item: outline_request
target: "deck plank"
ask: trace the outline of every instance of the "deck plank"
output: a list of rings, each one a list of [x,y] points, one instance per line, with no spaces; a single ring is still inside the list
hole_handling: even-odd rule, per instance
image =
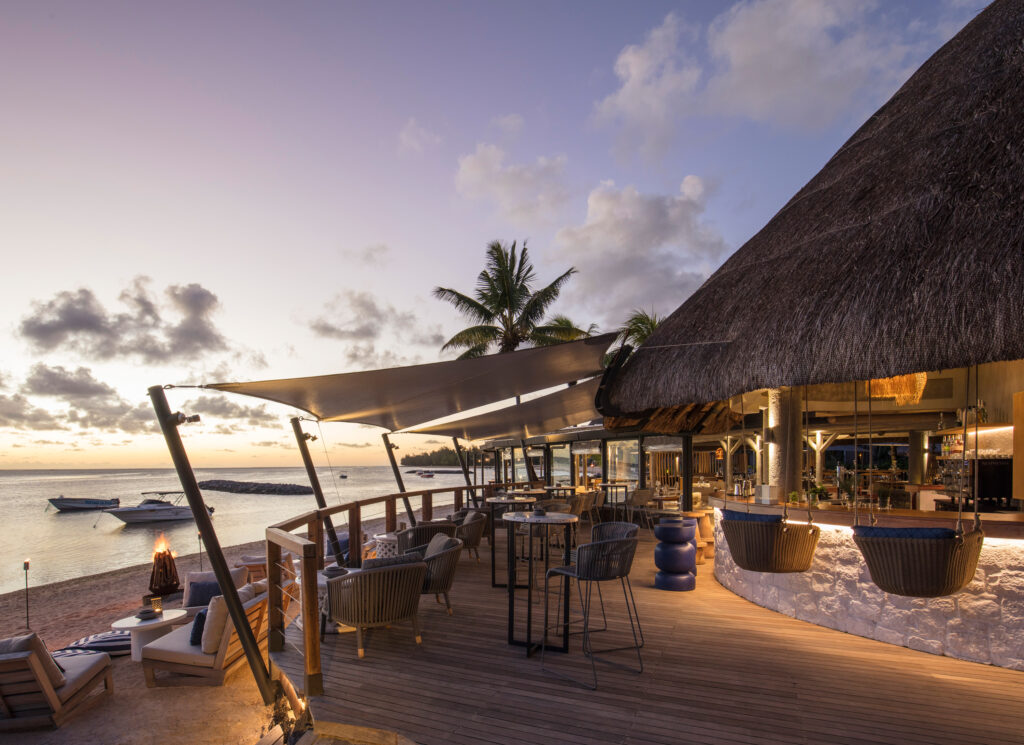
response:
[[[808,624],[754,605],[728,592],[714,580],[710,563],[699,567],[697,591],[669,594],[653,589],[653,540],[643,539],[631,574],[645,637],[642,675],[598,664],[599,689],[591,692],[542,671],[538,657],[527,659],[522,649],[506,645],[507,594],[490,586],[489,556],[482,550],[480,565],[464,556],[451,596],[456,615],[449,617],[429,596],[421,599],[422,645],[416,645],[407,624],[369,633],[364,660],[357,659],[353,634],[328,635],[321,649],[325,693],[308,701],[314,720],[394,731],[422,745],[460,744],[529,745],[536,743],[655,745],[683,742],[728,745],[853,744],[958,745],[965,743],[1024,745],[1024,673],[904,649]],[[291,627],[285,651],[273,654],[275,666],[302,692],[301,631]],[[606,584],[605,596],[613,629],[594,640],[603,647],[628,641],[621,592]],[[552,666],[581,678],[591,671],[575,635],[569,655],[549,654]],[[628,665],[637,661],[628,651],[613,655]],[[516,611],[522,618],[525,600]]]

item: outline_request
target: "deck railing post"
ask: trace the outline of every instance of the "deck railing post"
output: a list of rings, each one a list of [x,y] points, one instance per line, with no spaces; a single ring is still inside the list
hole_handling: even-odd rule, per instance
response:
[[[222,591],[229,618],[236,628],[240,642],[265,704],[270,705],[276,700],[276,690],[235,587],[230,577],[230,571],[177,428],[187,419],[179,412],[172,415],[162,386],[152,386],[148,391],[160,426],[182,487],[208,554],[209,561]]]
[[[349,546],[349,555],[348,566],[357,568],[361,566],[362,558],[362,547],[361,510],[359,503],[353,503],[348,510]]]
[[[395,532],[397,528],[397,507],[395,497],[390,496],[386,499],[385,506],[385,532]]]
[[[430,522],[433,518],[433,500],[432,502],[433,493],[429,491],[422,495],[421,502],[421,513],[423,522]]]
[[[305,683],[304,690],[306,696],[323,694],[323,679],[321,669],[321,661],[319,632],[320,614],[317,581],[317,557],[322,554],[317,545],[305,545],[302,558],[301,588],[305,673]]]
[[[457,512],[462,509],[464,500],[463,491],[464,490],[460,488],[456,488],[454,491],[453,504],[453,512]]]
[[[281,548],[268,536],[266,544],[266,551],[268,582],[268,649],[272,652],[278,652],[284,650],[284,621],[281,564]]]
[[[317,519],[310,521],[307,525],[307,539],[317,547],[316,556],[318,570],[323,569],[324,565],[324,552],[322,549],[324,545],[323,538],[324,535],[323,524],[317,512]],[[335,555],[337,561],[343,556],[339,550]]]

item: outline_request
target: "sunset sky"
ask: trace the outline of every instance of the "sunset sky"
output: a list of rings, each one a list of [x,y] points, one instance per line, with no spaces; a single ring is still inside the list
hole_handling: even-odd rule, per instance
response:
[[[182,2],[168,3],[7,1],[0,5],[0,244],[5,265],[0,304],[0,469],[170,466],[146,393],[148,387],[311,375],[438,361],[442,342],[466,323],[430,294],[437,284],[471,291],[489,240],[527,240],[542,283],[573,266],[578,270],[555,308],[580,324],[615,329],[634,307],[669,314],[730,254],[767,222],[881,103],[932,53],[983,8],[983,1],[749,0],[745,2]],[[239,396],[170,390],[170,405],[203,415],[183,433],[195,466],[300,465],[287,419],[296,412]],[[335,465],[383,464],[380,429],[334,424],[322,426]],[[397,436],[405,451],[434,447],[425,437]]]

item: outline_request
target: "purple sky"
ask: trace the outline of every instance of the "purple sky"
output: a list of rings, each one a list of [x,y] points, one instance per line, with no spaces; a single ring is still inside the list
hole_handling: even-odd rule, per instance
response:
[[[752,0],[747,2],[261,3],[6,2],[0,8],[0,240],[6,261],[0,377],[0,468],[169,465],[145,392],[149,385],[298,376],[438,360],[440,343],[463,321],[429,294],[436,284],[471,290],[488,241],[528,238],[541,281],[574,266],[579,269],[556,308],[583,325],[616,328],[633,307],[670,313],[732,252],[762,226],[916,67],[979,11],[981,3]],[[170,402],[204,413],[204,426],[188,433],[197,465],[296,465],[284,410],[237,398],[202,398],[180,390]],[[331,424],[332,460],[344,464],[384,462],[377,430]],[[430,445],[410,436],[405,449]]]

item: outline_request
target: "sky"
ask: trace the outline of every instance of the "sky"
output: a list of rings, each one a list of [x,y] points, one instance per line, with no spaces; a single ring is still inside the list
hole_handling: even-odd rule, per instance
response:
[[[147,393],[148,387],[317,375],[451,359],[440,346],[468,322],[431,294],[436,285],[472,292],[489,241],[527,241],[539,282],[546,284],[571,266],[577,270],[552,310],[603,330],[615,330],[635,308],[666,316],[779,210],[915,69],[984,7],[983,0],[746,0],[739,2],[327,2],[61,2],[5,0],[0,12],[0,248],[3,261],[0,320],[0,469],[170,467]],[[300,466],[288,419],[296,411],[248,398],[181,388],[167,391],[172,408],[200,414],[202,421],[181,430],[195,467]],[[348,424],[323,424],[324,457],[336,465],[383,465],[380,429]],[[397,435],[404,452],[447,444],[413,435]]]

